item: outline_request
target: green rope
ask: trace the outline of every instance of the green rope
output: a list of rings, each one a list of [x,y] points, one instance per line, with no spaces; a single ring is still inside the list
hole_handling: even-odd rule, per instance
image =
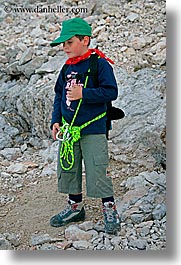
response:
[[[61,127],[61,131],[62,139],[56,138],[63,142],[62,143],[60,151],[60,162],[62,169],[66,170],[67,171],[71,169],[73,167],[75,159],[74,152],[74,143],[78,141],[81,137],[81,130],[90,124],[102,118],[106,115],[106,112],[105,112],[101,114],[89,121],[80,126],[73,126],[74,122],[76,118],[82,102],[82,99],[80,99],[75,113],[70,125],[67,123],[64,118],[62,118],[63,126]],[[88,76],[86,76],[85,85],[84,83],[84,88],[86,88],[88,80]],[[67,162],[66,163],[69,165],[67,167],[63,164],[63,160]],[[87,71],[90,72],[90,69]]]
[[[77,142],[80,138],[80,127],[76,126],[69,127],[71,126],[68,123],[67,124],[63,118],[63,124],[65,125],[61,131],[64,137],[64,139],[63,139],[60,151],[60,161],[61,167],[65,170],[69,170],[73,167],[74,163],[74,149],[73,151],[74,143]],[[63,163],[63,160],[67,161],[68,167],[65,167]]]
[[[96,117],[80,126],[71,126],[63,119],[62,118],[63,124],[61,131],[63,138],[61,147],[60,152],[60,161],[61,167],[65,170],[69,170],[73,167],[75,159],[74,156],[74,143],[78,141],[81,137],[81,133],[80,135],[81,130],[90,124],[102,118],[106,115],[106,112],[104,112]],[[67,162],[68,166],[66,167],[64,166],[63,161],[63,160]]]

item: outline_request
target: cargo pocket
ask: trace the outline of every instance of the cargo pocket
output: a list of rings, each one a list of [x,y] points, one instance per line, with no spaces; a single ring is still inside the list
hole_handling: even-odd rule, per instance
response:
[[[108,164],[108,155],[105,153],[100,156],[96,154],[96,156],[95,154],[93,158],[94,160],[94,165],[92,171],[93,169],[95,179],[96,181],[103,176],[107,175],[106,174],[106,172]]]
[[[99,156],[97,154],[95,155],[94,156],[94,163],[93,174],[92,176],[93,178],[90,185],[91,185],[90,190],[92,197],[98,198],[102,198],[106,197],[110,195],[112,191],[112,185],[111,178],[106,176],[108,164],[108,156],[106,153]]]

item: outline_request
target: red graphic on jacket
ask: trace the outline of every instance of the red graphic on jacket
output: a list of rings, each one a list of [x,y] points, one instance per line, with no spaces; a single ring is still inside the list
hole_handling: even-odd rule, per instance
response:
[[[65,89],[69,90],[69,88],[77,84],[83,86],[83,84],[81,84],[79,79],[78,74],[77,72],[71,72],[71,74],[68,74],[66,77],[67,84],[66,85]],[[72,110],[70,111],[75,111],[75,110],[71,108],[71,103],[72,103],[67,97],[66,95],[66,101],[67,109]]]

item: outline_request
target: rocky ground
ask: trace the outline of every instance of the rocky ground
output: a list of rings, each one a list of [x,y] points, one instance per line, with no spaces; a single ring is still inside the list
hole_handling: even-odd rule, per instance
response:
[[[149,172],[135,166],[131,168],[129,164],[117,162],[110,159],[110,165],[108,174],[111,174],[113,181],[118,210],[122,219],[121,229],[116,236],[108,235],[104,231],[100,200],[90,199],[85,196],[85,182],[84,185],[84,199],[86,211],[86,220],[82,223],[69,225],[61,228],[52,228],[49,224],[50,217],[65,207],[67,196],[58,194],[56,183],[56,164],[55,160],[56,153],[54,148],[51,145],[45,149],[37,150],[30,148],[5,148],[0,153],[1,157],[5,159],[1,163],[1,195],[0,200],[1,206],[0,219],[1,217],[0,230],[0,245],[1,249],[31,250],[40,249],[102,249],[111,250],[136,249],[141,250],[152,249],[157,250],[166,248],[166,208],[165,204],[166,188],[166,182],[165,173],[163,170],[159,172],[153,171]],[[54,147],[57,143],[53,143]]]
[[[35,8],[57,8],[56,1],[48,1],[35,4],[30,0],[24,2],[18,1],[6,1],[0,8],[0,19],[1,23],[0,34],[1,38],[0,55],[0,119],[1,123],[0,134],[0,163],[1,167],[0,182],[0,249],[28,250],[51,249],[58,249],[77,250],[82,249],[99,250],[103,249],[110,250],[150,250],[160,250],[166,248],[166,74],[165,70],[166,58],[166,18],[165,1],[143,0],[112,0],[110,5],[109,1],[62,1],[57,4],[70,9],[77,7],[77,14],[70,12],[35,12]],[[50,48],[49,43],[59,35],[60,22],[64,19],[75,15],[85,18],[92,26],[93,30],[92,47],[97,47],[115,61],[114,69],[119,88],[119,96],[114,105],[122,108],[125,112],[126,116],[123,120],[114,122],[109,144],[110,164],[109,173],[113,180],[117,207],[122,219],[121,228],[117,235],[111,236],[104,233],[101,209],[101,201],[87,198],[85,192],[85,182],[83,183],[85,208],[87,213],[85,222],[56,229],[49,225],[49,218],[63,208],[66,202],[66,196],[58,194],[57,189],[56,170],[57,142],[52,141],[49,126],[54,94],[53,88],[61,66],[65,62],[65,57],[60,47]],[[33,12],[14,12],[16,6],[30,8]]]

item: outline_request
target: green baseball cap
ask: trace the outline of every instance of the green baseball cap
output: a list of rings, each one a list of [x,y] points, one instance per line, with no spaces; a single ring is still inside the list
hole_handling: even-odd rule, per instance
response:
[[[59,37],[52,42],[51,41],[50,46],[55,46],[59,45],[59,44],[64,42],[76,35],[78,35],[91,36],[91,32],[92,30],[90,25],[84,20],[80,18],[74,18],[62,22],[62,29]]]

